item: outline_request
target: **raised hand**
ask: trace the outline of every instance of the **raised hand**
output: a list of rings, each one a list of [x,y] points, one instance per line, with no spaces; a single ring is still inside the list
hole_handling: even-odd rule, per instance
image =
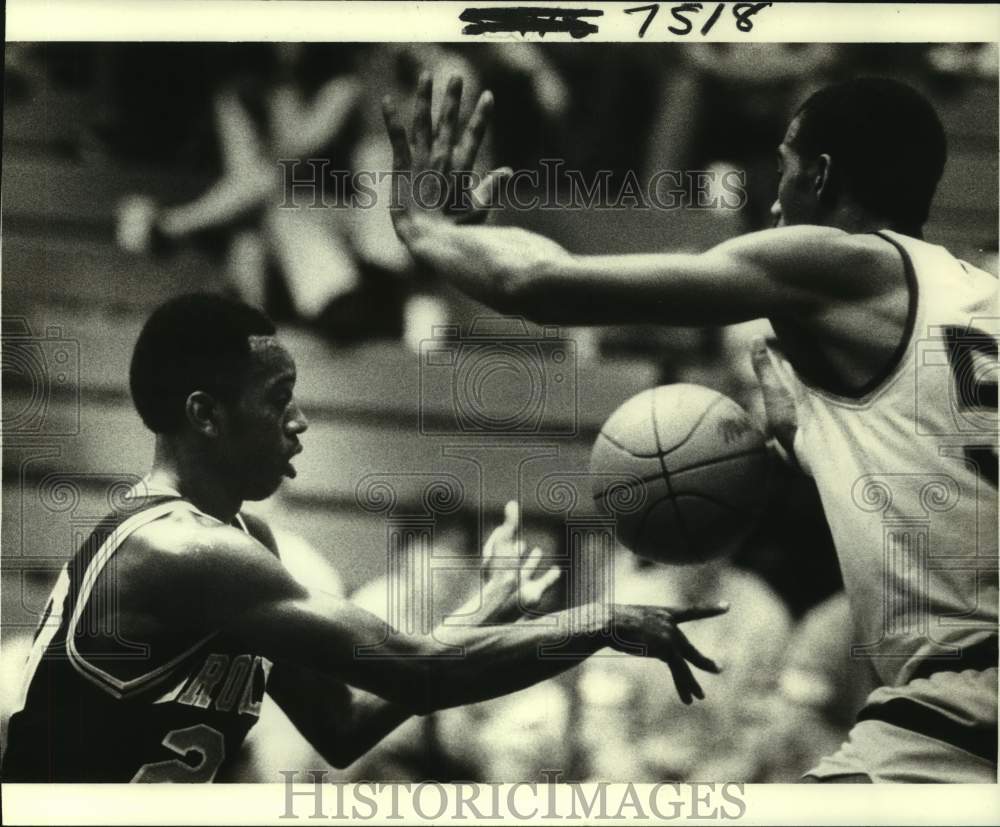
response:
[[[487,206],[503,179],[512,173],[508,167],[498,168],[481,177],[475,174],[473,168],[491,118],[493,98],[488,90],[481,94],[463,130],[459,124],[463,79],[455,75],[449,81],[436,122],[432,119],[432,81],[430,72],[423,72],[418,82],[412,124],[408,135],[395,102],[388,95],[383,101],[383,112],[393,152],[392,191],[393,195],[392,214],[397,231],[403,239],[422,221],[448,221],[454,223],[471,223],[484,221],[488,214]]]
[[[798,426],[795,400],[791,392],[782,380],[773,361],[765,339],[758,336],[751,345],[751,359],[753,368],[762,392],[768,430],[777,440],[792,462],[797,462],[794,451],[794,441]]]
[[[519,536],[520,513],[516,501],[510,501],[506,504],[504,522],[493,531],[483,548],[483,566],[487,583],[505,580],[516,588],[516,603],[519,613],[537,608],[548,590],[559,578],[561,571],[557,566],[551,566],[544,572],[538,575],[537,570],[543,555],[540,547],[535,546],[528,553],[527,545]]]
[[[519,535],[520,514],[516,501],[510,501],[506,504],[504,521],[490,535],[483,547],[482,564],[487,589],[491,591],[493,606],[490,614],[494,622],[512,620],[538,607],[546,594],[559,578],[561,570],[554,565],[538,575],[538,567],[543,555],[540,547],[533,547],[528,553],[527,545]]]
[[[715,617],[728,611],[728,604],[723,603],[717,605],[676,609],[650,606],[616,605],[614,609],[615,630],[624,638],[615,646],[623,651],[635,653],[633,647],[637,644],[643,647],[642,655],[663,660],[670,669],[678,695],[684,704],[690,704],[694,698],[704,699],[704,692],[692,672],[689,664],[709,673],[718,673],[722,670],[715,662],[698,651],[679,628],[678,624],[689,621]]]

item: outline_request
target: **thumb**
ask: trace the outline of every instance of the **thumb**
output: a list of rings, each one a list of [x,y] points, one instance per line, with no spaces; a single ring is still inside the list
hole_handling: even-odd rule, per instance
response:
[[[513,175],[513,170],[509,165],[489,171],[471,192],[470,197],[474,212],[469,216],[469,220],[480,220],[485,219],[489,208],[497,206],[500,196],[504,189],[504,182]]]
[[[507,536],[513,537],[518,527],[520,518],[520,513],[518,503],[514,500],[510,500],[505,504],[504,513],[504,520],[501,527]]]
[[[776,372],[772,362],[765,338],[760,336],[754,338],[751,344],[750,349],[751,360],[753,368],[758,380],[762,384],[768,383],[776,381]]]

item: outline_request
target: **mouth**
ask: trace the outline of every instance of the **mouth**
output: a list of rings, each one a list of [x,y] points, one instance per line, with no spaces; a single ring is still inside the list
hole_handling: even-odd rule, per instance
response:
[[[300,444],[290,453],[286,461],[284,472],[284,475],[293,480],[297,476],[297,472],[292,463],[292,459],[302,452],[303,446]]]

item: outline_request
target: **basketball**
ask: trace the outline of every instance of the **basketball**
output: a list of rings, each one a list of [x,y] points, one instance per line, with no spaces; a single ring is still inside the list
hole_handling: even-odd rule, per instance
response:
[[[606,421],[593,446],[590,463],[595,502],[600,511],[614,515],[618,540],[640,557],[661,563],[690,564],[711,560],[733,552],[752,531],[768,500],[771,464],[764,436],[744,409],[729,397],[706,387],[692,384],[673,384],[641,392],[621,405]]]

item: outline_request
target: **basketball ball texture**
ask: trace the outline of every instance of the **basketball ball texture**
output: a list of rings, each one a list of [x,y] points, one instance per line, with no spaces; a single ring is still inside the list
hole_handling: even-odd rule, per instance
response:
[[[734,551],[752,531],[768,500],[771,464],[764,436],[740,405],[717,391],[694,384],[673,384],[641,392],[624,403],[608,418],[595,442],[589,467],[594,477],[594,497],[599,510],[614,514],[619,541],[639,556],[661,563],[686,564],[709,561]]]

